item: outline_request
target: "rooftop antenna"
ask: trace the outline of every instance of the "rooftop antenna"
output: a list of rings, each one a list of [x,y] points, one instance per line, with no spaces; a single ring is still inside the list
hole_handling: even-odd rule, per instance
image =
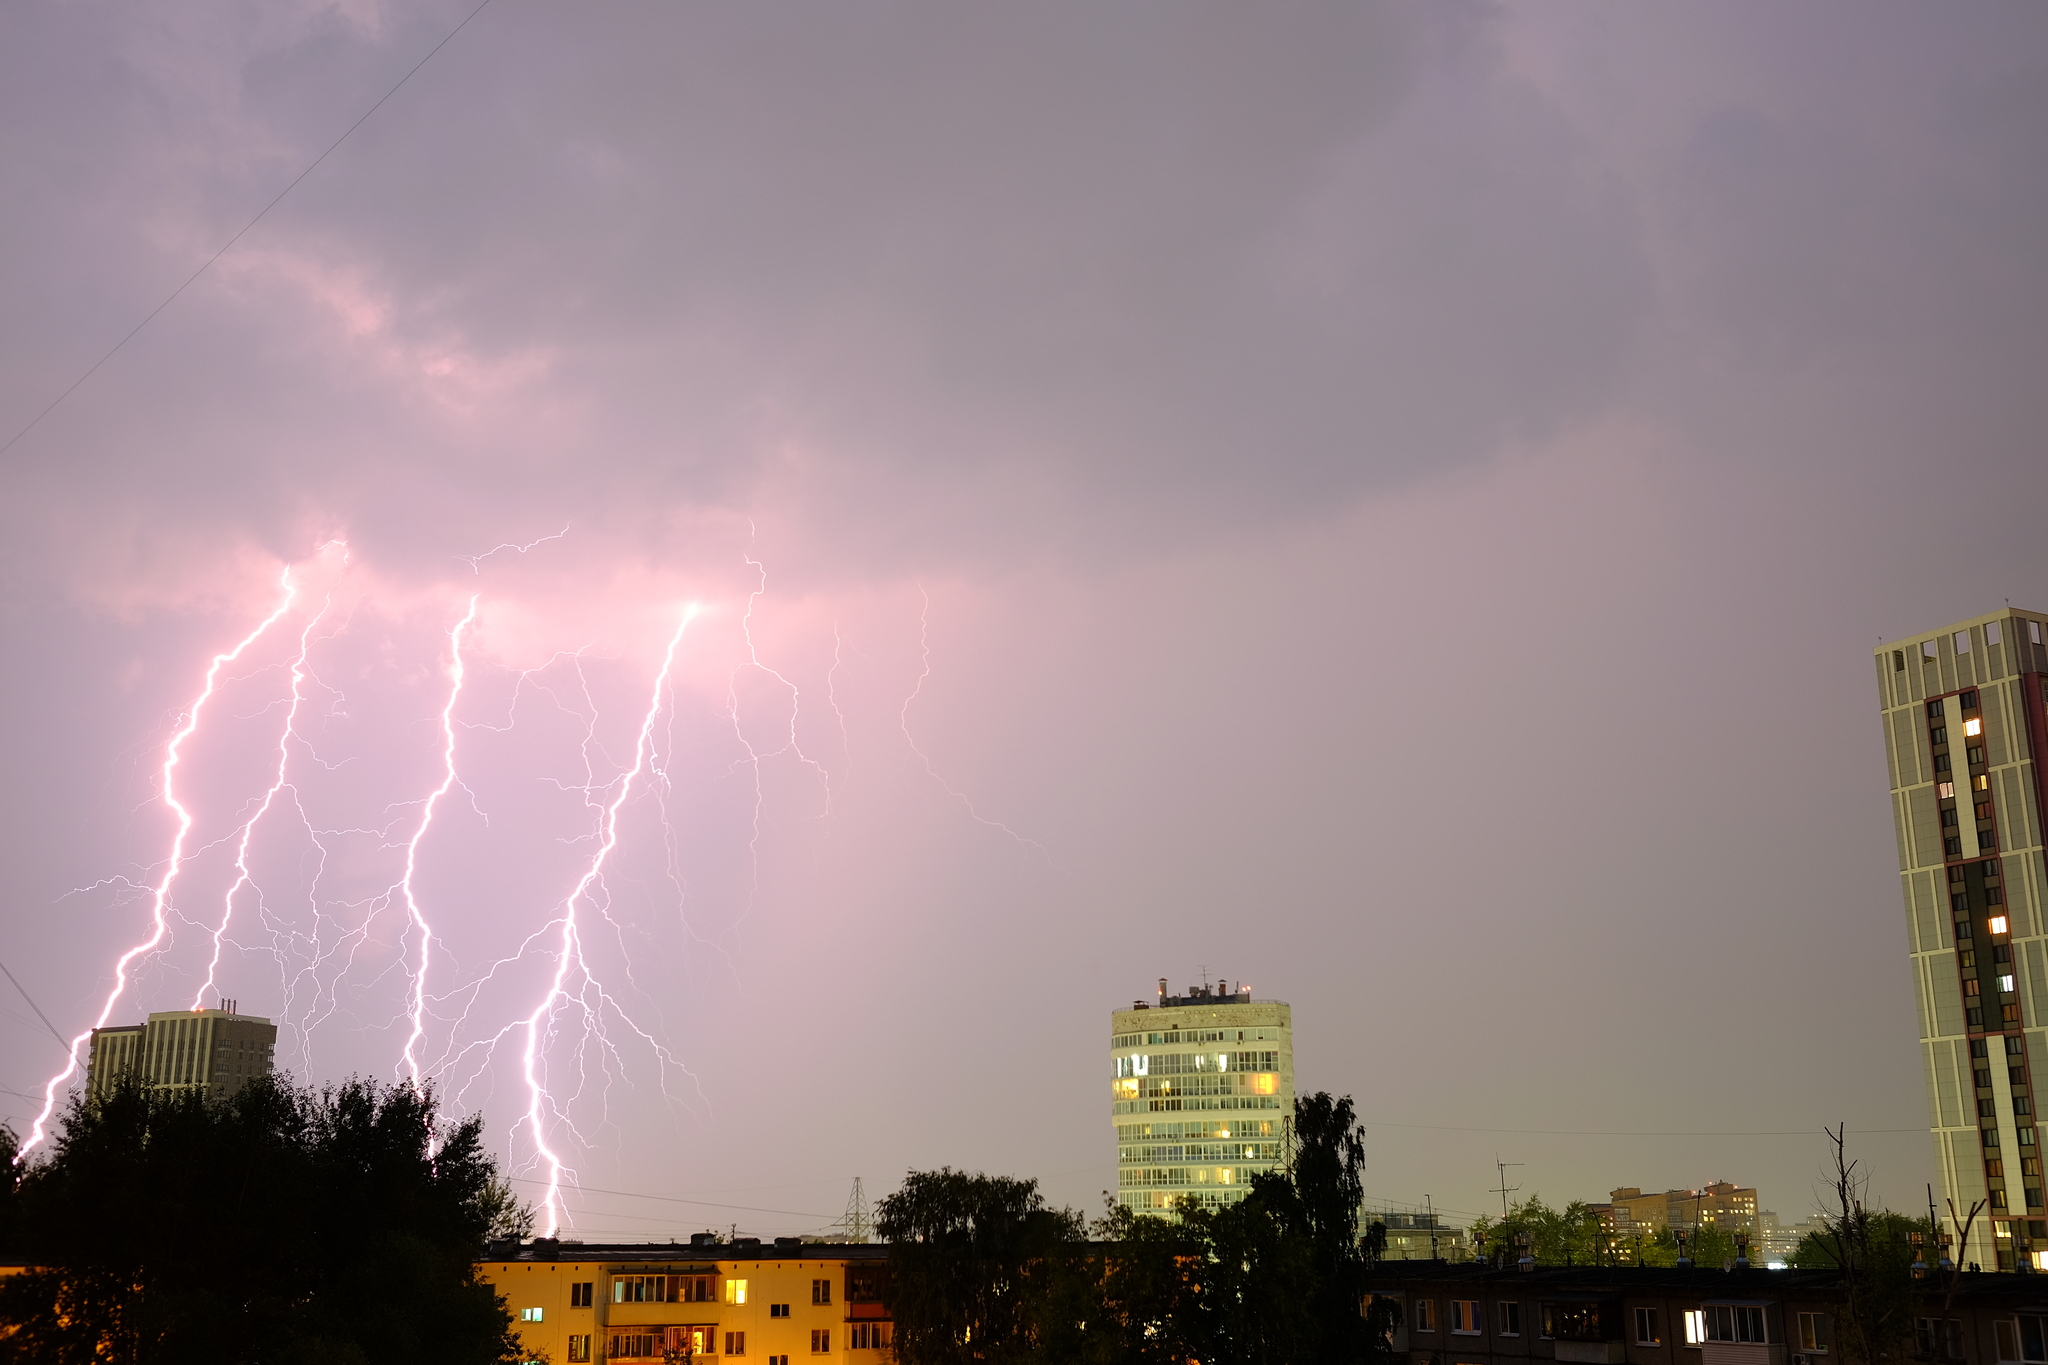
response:
[[[852,1243],[867,1243],[870,1223],[867,1203],[864,1194],[861,1176],[855,1176],[841,1223],[846,1241]]]
[[[1521,1187],[1508,1187],[1505,1183],[1505,1170],[1512,1166],[1517,1167],[1527,1163],[1520,1162],[1508,1163],[1500,1160],[1497,1155],[1496,1162],[1501,1184],[1492,1191],[1500,1194],[1502,1198],[1503,1216],[1504,1221],[1508,1216],[1508,1195],[1514,1192],[1518,1192]]]
[[[1433,1212],[1432,1195],[1425,1193],[1425,1207],[1430,1231],[1431,1261],[1439,1259],[1439,1252],[1437,1228]]]

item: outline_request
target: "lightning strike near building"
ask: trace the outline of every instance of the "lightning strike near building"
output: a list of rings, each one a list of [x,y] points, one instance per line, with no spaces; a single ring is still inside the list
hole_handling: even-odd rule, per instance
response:
[[[2032,1059],[2048,1048],[2048,935],[2044,935],[2043,759],[2048,757],[2048,614],[2008,610],[1879,647],[1875,658],[1891,779],[1893,811],[1937,1167],[1960,1221],[1980,1199],[1985,1206],[1956,1260],[1989,1268],[2048,1267],[2048,1208],[2044,1208],[2040,1147],[2032,1104]]]
[[[122,1075],[138,1075],[149,1088],[204,1089],[218,1098],[231,1094],[249,1079],[272,1072],[277,1034],[276,1024],[266,1018],[239,1015],[233,1002],[223,1000],[219,1009],[151,1013],[143,1024],[93,1029],[88,1047],[87,1094],[97,1097],[106,1093]]]
[[[1184,995],[1172,995],[1161,978],[1155,1003],[1140,1002],[1112,1013],[1112,1113],[1118,1147],[1120,1204],[1137,1212],[1162,1213],[1183,1201],[1219,1208],[1242,1200],[1255,1173],[1280,1168],[1295,1096],[1290,1005],[1277,1001],[1255,1001],[1241,981],[1235,994],[1224,983],[1189,987]]]

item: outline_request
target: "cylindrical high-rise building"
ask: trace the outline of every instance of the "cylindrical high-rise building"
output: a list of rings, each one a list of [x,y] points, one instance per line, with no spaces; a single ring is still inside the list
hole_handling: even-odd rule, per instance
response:
[[[1182,1200],[1216,1208],[1242,1200],[1255,1173],[1280,1168],[1295,1095],[1289,1004],[1255,1000],[1241,981],[1233,994],[1224,982],[1193,987],[1175,996],[1161,978],[1156,1001],[1112,1012],[1112,1115],[1118,1144],[1120,1204],[1139,1212],[1163,1213]]]

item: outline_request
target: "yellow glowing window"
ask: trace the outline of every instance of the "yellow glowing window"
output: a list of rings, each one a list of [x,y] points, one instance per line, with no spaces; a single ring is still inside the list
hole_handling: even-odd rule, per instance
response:
[[[730,1305],[744,1305],[747,1301],[747,1294],[748,1282],[744,1279],[726,1279],[725,1284],[725,1302]]]
[[[1982,730],[1981,718],[1966,720],[1964,724],[1966,736],[1976,736],[1981,734]]]
[[[1278,1076],[1274,1073],[1258,1073],[1251,1077],[1251,1086],[1253,1093],[1260,1095],[1273,1095],[1277,1093]]]
[[[1943,782],[1938,784],[1938,797],[1943,798],[1953,798],[1955,793],[1953,782]]]
[[[1114,1092],[1117,1096],[1125,1098],[1135,1097],[1138,1092],[1138,1082],[1134,1079],[1127,1079],[1114,1082]]]
[[[2008,923],[2007,916],[1992,916],[1989,921],[1990,932],[1994,934],[2004,934],[2008,932]]]
[[[1988,773],[1974,778],[1972,785],[1977,790],[1988,790]]]

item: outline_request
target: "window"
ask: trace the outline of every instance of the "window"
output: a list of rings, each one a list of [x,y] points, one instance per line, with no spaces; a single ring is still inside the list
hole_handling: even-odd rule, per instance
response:
[[[1410,1305],[1413,1317],[1413,1330],[1419,1332],[1434,1332],[1436,1328],[1436,1319],[1434,1311],[1434,1301],[1427,1299],[1414,1300]]]
[[[590,1308],[593,1302],[593,1282],[577,1282],[570,1285],[570,1308]]]
[[[790,1305],[786,1303],[770,1304],[770,1318],[788,1318],[790,1314]]]
[[[1974,949],[1959,949],[1958,956],[1958,965],[1962,968],[1974,968],[1976,955]]]
[[[2027,1147],[2035,1145],[2034,1129],[2028,1126],[2018,1128],[2018,1146]]]
[[[812,1304],[817,1305],[828,1305],[832,1303],[831,1284],[830,1279],[813,1279],[812,1284]]]
[[[1982,765],[1984,761],[1984,749],[1980,746],[1967,746],[1967,755],[1968,763],[1973,766]]]
[[[2001,974],[1997,977],[2000,993],[2011,993],[2014,988],[2014,976]]]
[[[1706,1340],[1705,1315],[1703,1310],[1688,1310],[1683,1313],[1684,1339],[1686,1345],[1695,1347],[1702,1346]]]
[[[1827,1353],[1830,1348],[1830,1323],[1827,1314],[1815,1312],[1802,1312],[1797,1315],[1799,1350],[1808,1353]]]
[[[2002,904],[2002,887],[1995,885],[1987,885],[1984,890],[1984,894],[1987,904],[1993,905]]]
[[[1763,1308],[1753,1305],[1724,1305],[1707,1305],[1705,1310],[1708,1341],[1763,1344],[1765,1340]]]
[[[591,1362],[591,1334],[585,1334],[572,1334],[568,1337],[567,1348],[567,1361],[572,1362]]]
[[[1975,1085],[1981,1089],[1990,1089],[1992,1084],[1991,1073],[1988,1068],[1977,1068],[1975,1072]]]
[[[1644,1346],[1656,1346],[1661,1344],[1659,1313],[1656,1307],[1636,1307],[1634,1311],[1635,1335],[1636,1344]]]
[[[1997,645],[2002,643],[2002,633],[2001,622],[1990,622],[1984,627],[1987,645]]]
[[[2019,1357],[2018,1337],[2014,1320],[2010,1319],[1998,1319],[1995,1323],[1995,1336],[1998,1359],[2003,1362],[2018,1361]]]
[[[1936,772],[1948,772],[1953,771],[1949,753],[1938,753],[1933,756],[1933,767]]]
[[[1916,1319],[1916,1344],[1923,1357],[1962,1360],[1962,1322],[1957,1319],[1923,1318]]]
[[[1940,812],[1940,824],[1947,829],[1957,827],[1959,820],[1959,814],[1955,808],[1943,808]]]
[[[1477,1335],[1482,1331],[1478,1302],[1473,1300],[1455,1300],[1451,1301],[1451,1329],[1452,1334]]]
[[[1946,745],[1948,741],[1945,726],[1933,726],[1930,731],[1930,744],[1935,745]]]
[[[1961,853],[1961,838],[1952,836],[1944,840],[1945,855],[1958,857]]]
[[[1905,667],[1904,654],[1902,650],[1894,650],[1892,654],[1894,667],[1894,671],[1903,671]]]
[[[724,1302],[729,1305],[744,1305],[747,1301],[748,1280],[742,1279],[728,1279],[725,1283]]]
[[[1956,654],[1960,655],[1969,653],[1971,646],[1971,637],[1967,630],[1954,632],[1952,639],[1953,646]]]
[[[1521,1331],[1520,1302],[1504,1301],[1496,1304],[1497,1312],[1498,1335],[1508,1337],[1519,1336]]]
[[[1974,789],[1980,791],[1988,791],[1988,774],[1980,774],[1973,778],[1971,784]]]
[[[741,1356],[745,1354],[745,1331],[729,1331],[724,1334],[724,1351],[727,1356]]]
[[[2009,933],[2009,925],[2007,917],[2003,915],[1989,917],[1988,928],[1993,935],[2003,935]]]
[[[2038,645],[2043,643],[2042,623],[2035,620],[2028,620],[2028,627],[2029,637],[2031,643]]]
[[[1936,640],[1930,639],[1922,642],[1921,649],[1923,659],[1930,660],[1938,658],[1938,644]],[[1939,707],[1941,703],[1938,699],[1929,703],[1930,714],[1936,715],[1940,714]]]
[[[1970,1041],[1970,1056],[1980,1058],[1988,1057],[1988,1039],[1975,1039]]]
[[[521,1322],[540,1322],[544,1320],[544,1309],[540,1307],[521,1308],[520,1317]]]
[[[1956,921],[1955,928],[1955,935],[1958,943],[1967,942],[1973,938],[1972,926],[1968,919]]]
[[[831,1334],[830,1329],[812,1329],[811,1334],[811,1350],[813,1354],[820,1354],[829,1353],[830,1349]]]
[[[1982,735],[1982,718],[1971,718],[1964,721],[1965,736],[1974,737]]]
[[[2048,1360],[2048,1342],[2044,1342],[2044,1321],[2040,1316],[2022,1315],[2019,1320],[2020,1359],[2030,1361]]]
[[[1982,1146],[1986,1148],[1995,1148],[1999,1146],[1999,1136],[1996,1128],[1988,1128],[1981,1131]]]
[[[1952,799],[1955,794],[1954,782],[1950,781],[1938,783],[1938,799]]]
[[[853,1350],[886,1349],[890,1346],[890,1325],[886,1323],[855,1323],[848,1328],[848,1347]]]
[[[1972,979],[1963,981],[1963,992],[1966,997],[1978,997],[1981,993],[1981,982]]]
[[[786,1354],[782,1355],[772,1355],[767,1358],[768,1365],[789,1365],[789,1357]]]
[[[1979,1116],[1986,1118],[1996,1118],[1995,1099],[1987,1097],[1978,1099]]]
[[[2014,1095],[2013,1100],[2013,1111],[2016,1116],[2025,1116],[2030,1115],[2031,1111],[2030,1097],[2025,1095]]]
[[[2005,1054],[2009,1056],[2023,1056],[2024,1048],[2023,1040],[2017,1036],[2007,1036],[2004,1041]]]

